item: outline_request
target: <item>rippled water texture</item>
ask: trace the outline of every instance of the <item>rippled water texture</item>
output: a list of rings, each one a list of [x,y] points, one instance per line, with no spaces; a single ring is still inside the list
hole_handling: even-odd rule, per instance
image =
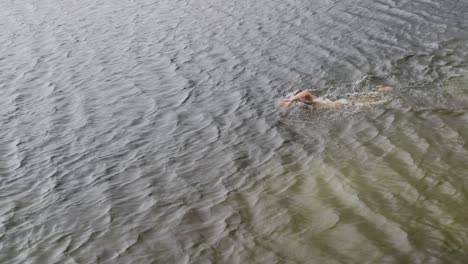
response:
[[[468,108],[468,5],[467,1],[403,0],[322,1],[226,0],[136,1],[0,0],[0,176],[0,263],[403,263],[468,263],[468,220],[464,207],[468,199]],[[321,96],[333,100],[368,96],[380,84],[394,87],[383,103],[357,109],[317,109],[296,105],[284,110],[278,107],[279,99],[296,88],[309,88]]]

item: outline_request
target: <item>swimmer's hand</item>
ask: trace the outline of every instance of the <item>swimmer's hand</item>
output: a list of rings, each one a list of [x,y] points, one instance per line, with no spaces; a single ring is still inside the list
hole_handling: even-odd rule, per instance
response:
[[[293,101],[289,99],[283,99],[282,101],[281,99],[280,106],[280,107],[285,108],[289,106]]]

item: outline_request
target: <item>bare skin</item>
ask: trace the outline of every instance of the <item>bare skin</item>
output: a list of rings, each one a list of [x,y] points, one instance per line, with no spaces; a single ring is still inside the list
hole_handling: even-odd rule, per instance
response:
[[[318,100],[316,96],[311,93],[307,91],[301,91],[289,99],[285,99],[281,100],[280,105],[280,106],[284,108],[288,107],[291,103],[296,102],[301,102],[306,103],[311,102],[318,103]]]
[[[351,106],[356,109],[370,108],[378,104],[381,104],[383,99],[385,103],[385,95],[393,91],[393,88],[389,86],[377,86],[373,91],[363,94],[357,96],[351,97],[349,101],[345,100],[340,100],[332,101],[328,99],[322,99],[318,98],[310,92],[306,91],[297,90],[295,95],[288,99],[284,99],[280,101],[280,106],[284,108],[288,107],[291,103],[296,102],[308,103],[313,102],[315,109],[343,109],[346,105]]]

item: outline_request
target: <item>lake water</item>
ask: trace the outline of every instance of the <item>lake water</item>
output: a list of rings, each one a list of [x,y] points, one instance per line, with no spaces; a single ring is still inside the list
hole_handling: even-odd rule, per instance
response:
[[[466,263],[468,259],[468,218],[464,208],[468,199],[468,1],[405,0],[309,1],[300,0],[138,1],[0,0],[0,239],[0,263],[390,263]],[[350,109],[317,109],[297,104],[281,110],[278,105],[280,98],[297,88],[308,89],[330,100],[367,96],[382,84],[393,87],[382,104]]]

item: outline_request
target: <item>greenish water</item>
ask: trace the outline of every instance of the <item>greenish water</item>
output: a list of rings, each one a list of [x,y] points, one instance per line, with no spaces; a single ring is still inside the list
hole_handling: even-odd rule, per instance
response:
[[[328,127],[314,128],[313,117],[303,124],[298,121],[289,123],[288,129],[296,131],[295,144],[303,144],[302,148],[310,150],[307,155],[298,155],[293,146],[281,157],[282,165],[264,169],[261,182],[257,180],[252,186],[230,195],[229,204],[234,204],[239,211],[239,226],[248,227],[256,244],[246,256],[252,263],[279,260],[290,263],[463,263],[467,257],[468,217],[463,209],[467,198],[468,176],[468,111],[464,109],[429,109],[425,107],[404,109],[374,109],[348,115]],[[447,82],[447,92],[465,96],[464,79],[454,79]],[[459,101],[467,100],[458,96]]]

